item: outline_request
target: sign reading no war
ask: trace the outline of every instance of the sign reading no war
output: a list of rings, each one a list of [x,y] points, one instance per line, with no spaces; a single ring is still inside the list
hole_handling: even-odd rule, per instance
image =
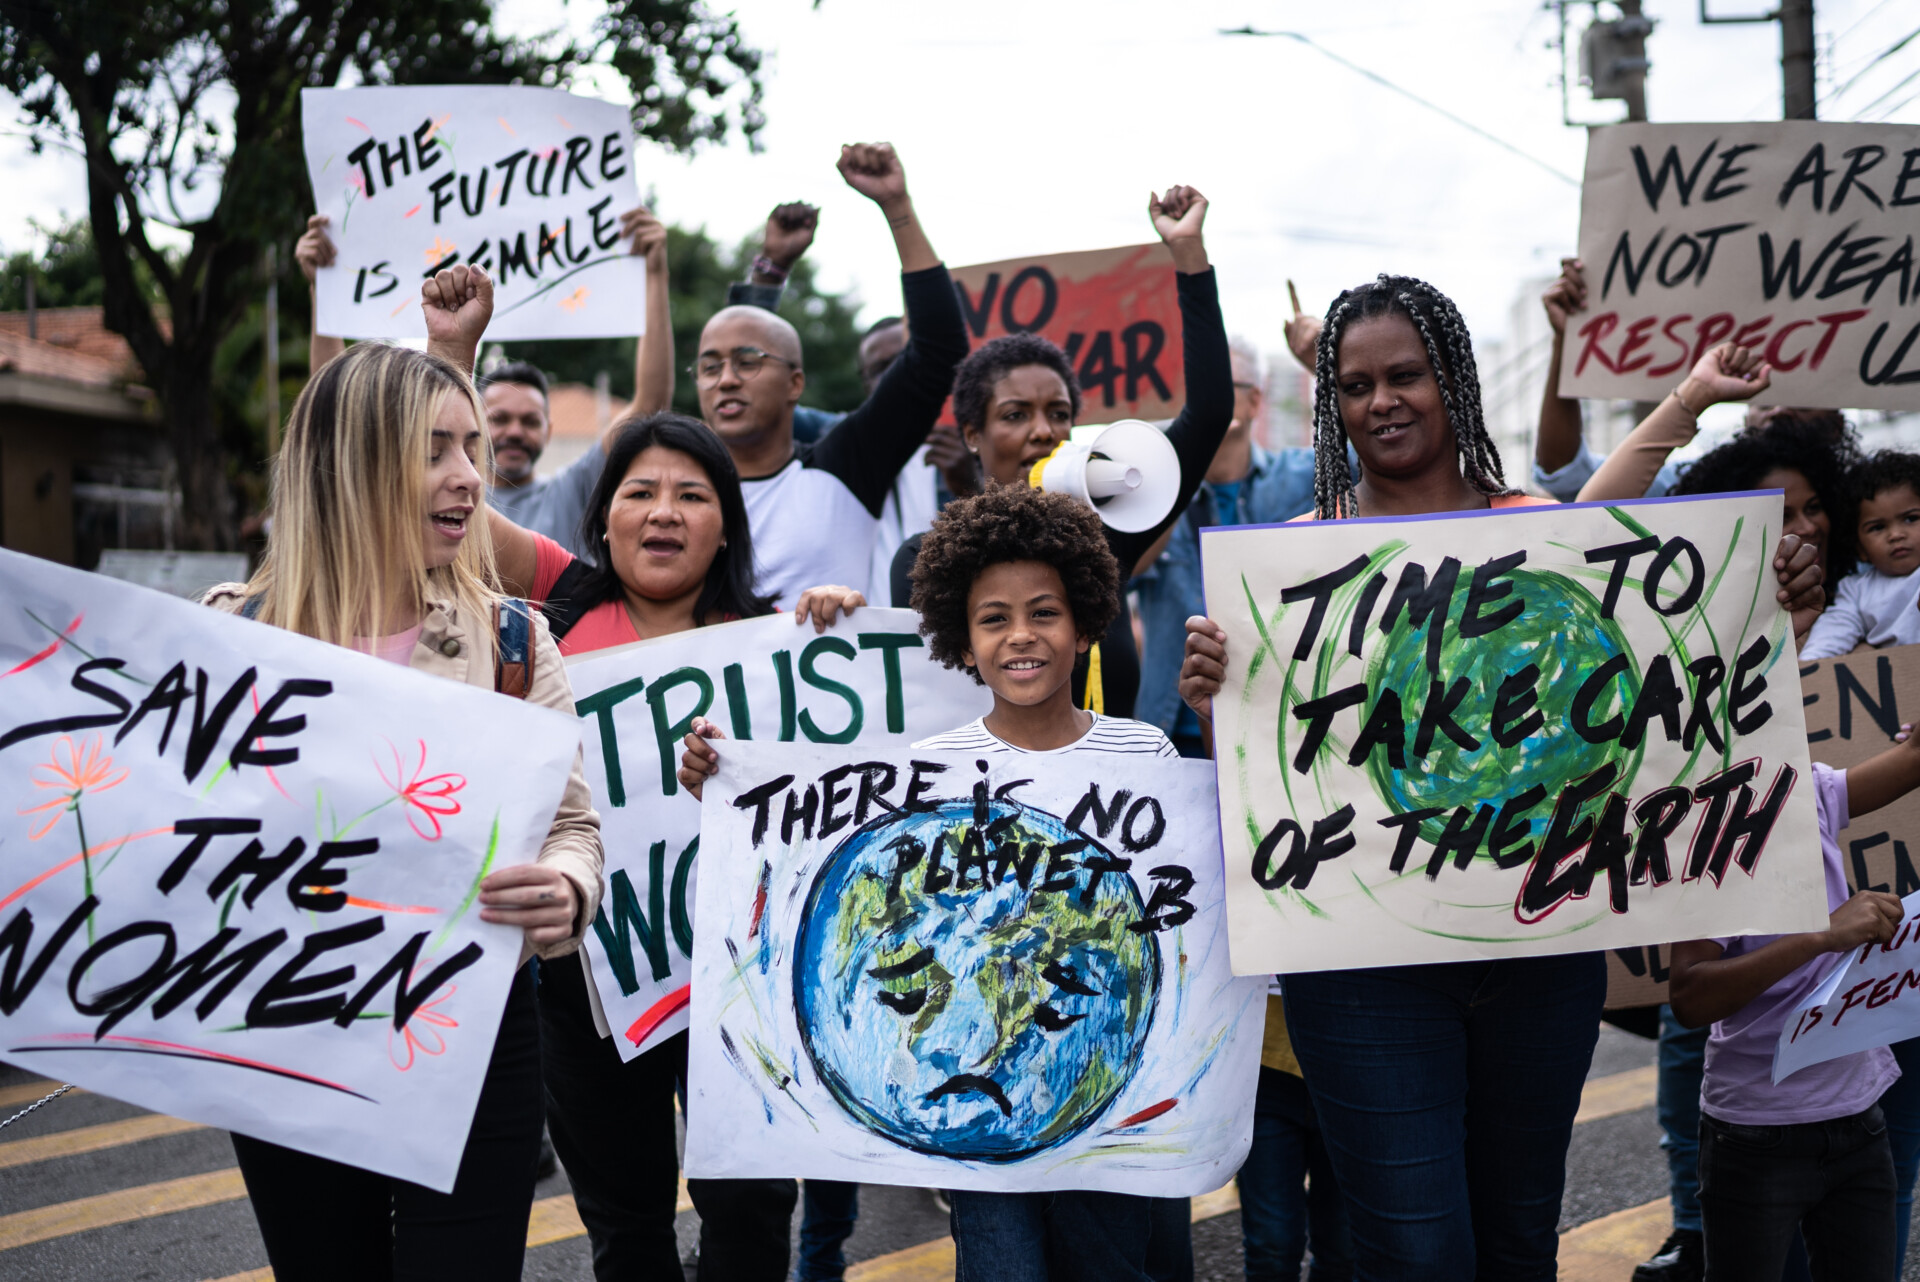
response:
[[[1913,241],[1920,228],[1920,126],[1792,121],[1742,124],[1621,124],[1590,131],[1579,243],[1589,289],[1587,311],[1574,318],[1560,387],[1563,395],[1658,400],[1712,347],[1730,341],[1759,350],[1774,370],[1770,404],[1903,409],[1920,408],[1920,278]]]
[[[495,281],[496,299],[489,338],[582,338],[639,334],[643,326],[644,264],[619,240],[619,215],[635,203],[631,126],[625,108],[548,89],[492,86],[413,86],[301,91],[305,151],[317,212],[328,216],[339,257],[315,279],[318,331],[348,337],[419,337],[426,331],[419,310],[421,280],[462,262],[484,268]]]
[[[610,884],[583,951],[619,1052],[629,1059],[686,1027],[693,948],[693,904],[700,839],[700,804],[681,790],[676,776],[684,737],[700,716],[715,722],[729,739],[900,747],[984,715],[992,701],[983,686],[928,659],[913,611],[861,608],[822,634],[784,614],[725,624],[574,658],[568,670],[586,736],[585,764],[601,819]],[[812,824],[822,810],[844,805],[863,784],[856,773],[825,795],[813,794],[775,821]]]

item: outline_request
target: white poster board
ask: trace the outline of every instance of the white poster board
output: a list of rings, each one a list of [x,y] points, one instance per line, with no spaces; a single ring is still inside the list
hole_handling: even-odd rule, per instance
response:
[[[1228,679],[1213,704],[1235,973],[1252,974],[1578,952],[1744,933],[1784,933],[1825,927],[1824,886],[1800,691],[1788,618],[1776,603],[1772,566],[1782,503],[1777,491],[1727,497],[1525,507],[1500,511],[1201,531],[1207,611],[1228,633]]]
[[[917,632],[918,615],[910,610],[860,608],[821,634],[783,614],[719,625],[570,659],[569,674],[586,739],[585,766],[601,817],[609,886],[584,950],[594,985],[622,1058],[630,1059],[686,1028],[693,947],[693,904],[701,832],[699,803],[680,789],[676,776],[684,738],[695,716],[714,720],[729,737],[897,748],[981,716],[991,707],[991,695],[968,675],[933,662]]]
[[[489,871],[538,857],[579,744],[578,725],[563,715],[99,576],[0,550],[0,975],[0,1059],[154,1110],[451,1191],[522,944],[521,931],[480,921],[477,884]]]
[[[1727,341],[1757,349],[1774,370],[1765,403],[1823,407],[1920,409],[1920,275],[1916,275],[1914,234],[1920,230],[1920,126],[1818,121],[1723,124],[1619,124],[1590,130],[1579,240],[1589,293],[1587,308],[1570,320],[1560,391],[1570,397],[1662,399],[1706,352]]]
[[[544,88],[492,86],[411,86],[301,90],[303,137],[317,213],[329,216],[337,263],[317,272],[317,331],[350,338],[422,338],[421,283],[436,271],[462,263],[483,267],[496,283],[489,339],[578,338],[636,335],[643,331],[645,265],[619,238],[619,216],[637,203],[630,118],[623,107]]]
[[[1866,944],[1839,958],[1826,958],[1833,971],[1807,1002],[1787,1020],[1778,1039],[1771,1077],[1776,1084],[1803,1068],[1851,1054],[1920,1036],[1920,997],[1904,998],[1904,994],[1920,988],[1920,891],[1902,899],[1905,916],[1889,944]]]
[[[699,898],[685,1167],[689,1177],[802,1177],[1008,1192],[1084,1188],[1170,1198],[1205,1193],[1232,1178],[1250,1145],[1268,980],[1234,980],[1228,964],[1211,777],[1205,763],[1096,752],[981,756],[906,750],[751,743],[722,753],[720,774],[705,786],[702,829],[706,883]]]

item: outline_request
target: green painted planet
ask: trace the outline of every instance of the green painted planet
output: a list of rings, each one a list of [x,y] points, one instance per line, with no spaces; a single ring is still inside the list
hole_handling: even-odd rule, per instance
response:
[[[1431,807],[1443,812],[1422,824],[1421,836],[1436,843],[1444,831],[1447,815],[1460,806],[1494,805],[1539,784],[1547,798],[1531,812],[1529,838],[1539,838],[1550,820],[1553,801],[1567,784],[1618,758],[1622,773],[1615,789],[1629,790],[1642,753],[1625,751],[1614,740],[1591,744],[1573,729],[1572,703],[1587,678],[1614,656],[1627,655],[1626,669],[1591,708],[1590,721],[1602,722],[1630,704],[1639,692],[1637,670],[1625,637],[1613,621],[1601,618],[1601,605],[1581,584],[1556,573],[1517,569],[1500,576],[1513,585],[1507,597],[1480,610],[1482,617],[1516,599],[1525,601],[1520,615],[1486,636],[1463,638],[1458,627],[1469,595],[1464,580],[1452,596],[1436,677],[1451,691],[1464,678],[1469,685],[1450,715],[1478,746],[1467,748],[1443,731],[1435,732],[1427,755],[1415,755],[1417,728],[1435,674],[1429,670],[1427,625],[1413,627],[1404,609],[1391,632],[1377,644],[1367,672],[1369,710],[1387,689],[1397,692],[1404,704],[1407,727],[1406,769],[1394,768],[1385,749],[1374,748],[1365,766],[1379,797],[1398,814]],[[1503,746],[1490,731],[1502,683],[1518,674],[1521,686],[1529,666],[1539,670],[1533,683],[1541,723],[1519,740]],[[1508,725],[1524,725],[1529,714],[1507,716]]]

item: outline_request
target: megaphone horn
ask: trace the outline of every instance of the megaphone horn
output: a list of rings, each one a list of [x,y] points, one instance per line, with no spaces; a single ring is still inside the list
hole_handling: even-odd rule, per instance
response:
[[[1142,532],[1160,523],[1172,510],[1178,496],[1180,468],[1177,453],[1162,431],[1142,420],[1125,420],[1111,424],[1075,428],[1069,439],[1036,469],[1035,484],[1044,491],[1068,494],[1092,506],[1107,526],[1123,532]]]

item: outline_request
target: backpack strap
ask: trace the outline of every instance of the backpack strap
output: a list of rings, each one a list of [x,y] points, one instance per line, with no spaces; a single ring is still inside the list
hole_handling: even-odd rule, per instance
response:
[[[533,679],[533,652],[531,634],[531,608],[525,600],[507,597],[494,605],[494,619],[497,641],[495,673],[496,691],[520,699],[527,698]]]

